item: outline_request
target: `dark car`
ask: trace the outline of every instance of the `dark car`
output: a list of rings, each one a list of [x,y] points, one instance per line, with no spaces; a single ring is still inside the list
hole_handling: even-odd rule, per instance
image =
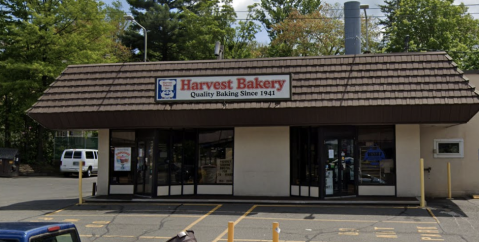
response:
[[[36,222],[0,222],[0,242],[80,242],[80,238],[77,229],[75,225],[71,223]]]

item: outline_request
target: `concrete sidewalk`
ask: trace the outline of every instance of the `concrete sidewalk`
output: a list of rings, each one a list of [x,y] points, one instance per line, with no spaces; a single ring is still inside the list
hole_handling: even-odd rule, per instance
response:
[[[419,200],[415,198],[382,197],[340,197],[328,198],[324,200],[319,200],[318,198],[300,197],[256,197],[224,196],[206,196],[202,195],[198,196],[175,196],[151,198],[132,195],[111,195],[107,196],[94,196],[86,197],[83,201],[92,203],[101,202],[116,202],[120,203],[125,202],[164,203],[243,203],[266,204],[345,204],[352,205],[356,204],[361,205],[412,205],[416,206],[420,204]]]

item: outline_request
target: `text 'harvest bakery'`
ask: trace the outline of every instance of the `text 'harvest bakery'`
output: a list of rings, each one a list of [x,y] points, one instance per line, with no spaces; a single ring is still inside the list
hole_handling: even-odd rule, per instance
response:
[[[179,77],[157,78],[157,101],[168,100],[168,101],[183,100],[191,100],[218,99],[222,100],[227,99],[289,99],[291,90],[291,80],[290,75],[263,75],[261,76],[221,76],[199,77]]]

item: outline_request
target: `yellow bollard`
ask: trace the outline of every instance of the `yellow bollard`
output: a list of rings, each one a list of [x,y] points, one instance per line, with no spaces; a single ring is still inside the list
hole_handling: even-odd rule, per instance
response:
[[[447,171],[448,187],[448,199],[452,199],[452,195],[451,180],[451,171],[450,162],[448,162],[447,165]]]
[[[229,223],[228,221],[228,242],[233,242],[234,240],[234,222],[230,221]]]
[[[82,202],[82,175],[83,161],[79,161],[79,203],[81,206]]]
[[[274,222],[273,225],[273,242],[279,242],[279,233],[280,229],[279,228],[279,224],[278,222]]]
[[[421,208],[425,208],[425,196],[424,179],[424,160],[422,157],[420,160],[420,181],[421,195],[420,206]]]

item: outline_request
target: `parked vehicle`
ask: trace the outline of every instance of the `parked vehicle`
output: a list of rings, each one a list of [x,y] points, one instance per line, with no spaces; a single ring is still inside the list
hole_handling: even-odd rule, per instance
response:
[[[75,225],[71,223],[57,222],[0,222],[0,241],[3,242],[81,242],[79,234]]]
[[[61,157],[61,161],[60,170],[67,178],[69,176],[73,173],[79,173],[79,165],[82,161],[82,171],[84,177],[90,177],[94,173],[98,173],[98,150],[88,149],[65,149]]]

